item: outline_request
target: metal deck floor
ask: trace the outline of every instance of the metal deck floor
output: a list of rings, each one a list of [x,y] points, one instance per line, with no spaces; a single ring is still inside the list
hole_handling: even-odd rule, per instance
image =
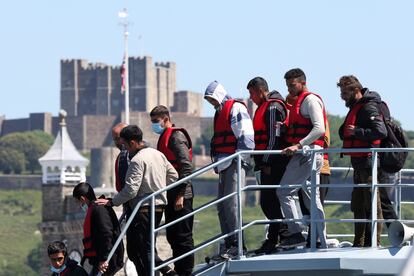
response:
[[[244,258],[237,260],[230,260],[209,268],[196,275],[253,275],[257,276],[274,275],[294,276],[299,275],[304,275],[308,276],[313,275],[321,276],[330,275],[394,275],[399,273],[409,254],[412,248],[410,245],[398,248],[334,248],[312,251],[309,249],[298,249],[290,251],[284,251],[270,255],[266,255]]]

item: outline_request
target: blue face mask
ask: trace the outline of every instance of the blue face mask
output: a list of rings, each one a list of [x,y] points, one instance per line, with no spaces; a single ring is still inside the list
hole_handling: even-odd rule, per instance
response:
[[[58,269],[52,266],[50,266],[50,270],[54,273],[60,273],[66,269],[66,264],[65,264]]]
[[[81,207],[82,211],[86,213],[88,209],[88,205],[84,203],[82,203],[80,207]]]
[[[159,122],[157,123],[152,123],[152,129],[154,133],[158,134],[162,134],[164,130],[164,129]]]

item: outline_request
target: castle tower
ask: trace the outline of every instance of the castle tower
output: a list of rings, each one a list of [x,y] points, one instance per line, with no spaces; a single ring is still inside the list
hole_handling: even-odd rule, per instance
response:
[[[80,182],[86,180],[85,171],[89,161],[81,155],[79,153],[74,146],[68,134],[65,121],[66,111],[60,111],[60,130],[52,146],[44,156],[39,159],[42,169],[43,176],[42,195],[42,222],[38,225],[42,235],[42,275],[49,275],[51,271],[48,271],[49,261],[47,254],[47,246],[52,242],[58,240],[65,242],[67,246],[70,257],[79,261],[83,251],[82,239],[83,233],[83,214],[79,212],[79,207],[72,197],[72,191],[75,185]]]

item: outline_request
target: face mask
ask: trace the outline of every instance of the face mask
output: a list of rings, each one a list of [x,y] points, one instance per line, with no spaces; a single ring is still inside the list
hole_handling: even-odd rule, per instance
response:
[[[63,266],[58,269],[52,266],[50,266],[50,270],[54,273],[60,273],[66,269],[66,265],[64,264]]]
[[[164,130],[164,129],[161,125],[160,123],[152,123],[152,129],[154,133],[158,134],[162,134]]]
[[[86,213],[88,209],[88,205],[84,203],[82,203],[80,207],[81,207],[82,211]]]

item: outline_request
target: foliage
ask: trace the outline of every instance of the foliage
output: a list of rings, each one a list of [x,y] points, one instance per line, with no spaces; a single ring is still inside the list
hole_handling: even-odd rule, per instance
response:
[[[0,147],[0,170],[7,174],[13,173],[18,174],[25,170],[25,158],[24,154],[19,151],[12,148],[10,148]]]
[[[37,226],[41,221],[41,190],[2,190],[0,194],[0,227],[0,275],[24,275],[29,276],[40,275],[39,267],[41,264],[40,255],[40,250],[41,236],[38,230]]]
[[[31,268],[33,270],[38,273],[40,273],[42,265],[42,251],[41,253],[42,248],[42,244],[40,242],[36,247],[31,250],[27,257],[27,263]]]
[[[41,168],[38,159],[45,154],[52,144],[54,139],[52,135],[46,133],[41,131],[31,131],[29,132],[18,132],[9,134],[0,138],[0,150],[6,151],[14,150],[11,155],[20,160],[19,162],[24,162],[25,166],[19,169],[23,170],[26,169],[33,173]],[[7,171],[11,172],[20,173],[14,170],[10,170],[6,165],[4,166],[0,166],[0,171],[7,173]],[[16,155],[16,151],[20,153]],[[15,164],[16,162],[12,163]]]

